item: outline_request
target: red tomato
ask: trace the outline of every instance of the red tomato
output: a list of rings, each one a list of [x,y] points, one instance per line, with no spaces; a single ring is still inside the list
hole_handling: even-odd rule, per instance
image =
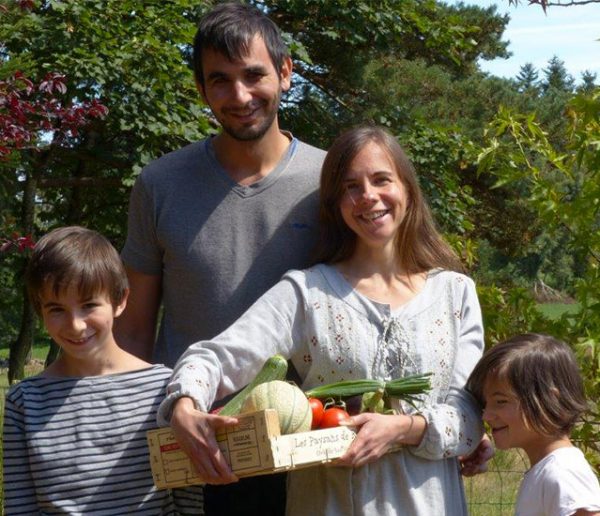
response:
[[[308,399],[312,414],[312,420],[311,429],[315,429],[319,427],[322,419],[324,410],[323,403],[317,398],[310,398]]]
[[[330,428],[334,427],[339,426],[341,422],[346,421],[350,418],[349,414],[343,409],[339,407],[332,407],[326,409],[323,414],[319,428]]]

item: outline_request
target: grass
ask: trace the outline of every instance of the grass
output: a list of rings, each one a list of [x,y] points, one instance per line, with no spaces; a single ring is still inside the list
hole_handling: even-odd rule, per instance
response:
[[[470,516],[512,516],[520,484],[524,473],[528,467],[528,461],[523,452],[518,450],[501,451],[497,449],[495,456],[488,464],[488,472],[465,480],[465,488]]]
[[[543,315],[550,319],[554,320],[559,319],[562,315],[576,312],[579,308],[577,303],[542,303],[538,305],[538,309],[542,312]]]

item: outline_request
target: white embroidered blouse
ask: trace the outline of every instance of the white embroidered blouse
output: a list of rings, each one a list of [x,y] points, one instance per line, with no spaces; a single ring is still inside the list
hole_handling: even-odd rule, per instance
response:
[[[432,390],[418,403],[418,412],[427,419],[427,429],[420,446],[404,448],[362,468],[317,467],[290,473],[288,484],[288,514],[459,515],[468,514],[456,457],[471,452],[482,436],[480,413],[474,400],[463,388],[467,378],[483,351],[483,333],[480,309],[473,281],[462,274],[439,270],[430,271],[422,291],[397,310],[391,311],[390,306],[372,301],[353,289],[335,267],[321,264],[303,271],[290,271],[234,324],[214,339],[192,344],[176,365],[166,398],[159,409],[159,423],[168,425],[172,404],[180,396],[191,396],[200,410],[207,410],[213,401],[238,390],[252,380],[267,358],[278,352],[291,360],[302,379],[302,389],[342,380],[367,378],[390,379],[412,374],[432,372]],[[406,412],[416,411],[409,405],[402,405]]]

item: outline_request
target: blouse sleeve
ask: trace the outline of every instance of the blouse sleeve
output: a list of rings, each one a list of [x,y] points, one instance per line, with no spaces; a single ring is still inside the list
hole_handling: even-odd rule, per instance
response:
[[[21,389],[12,389],[8,394],[5,402],[3,432],[3,458],[4,512],[5,516],[39,514],[37,505],[34,485],[31,472],[27,447],[25,421],[22,403]]]
[[[244,387],[255,377],[267,359],[276,354],[289,358],[293,354],[294,343],[301,343],[304,329],[304,304],[301,289],[288,273],[283,279],[260,298],[230,327],[212,340],[198,342],[191,345],[181,357],[175,366],[171,381],[167,388],[167,396],[160,406],[158,413],[158,423],[162,426],[168,425],[173,403],[179,398],[185,396],[191,397],[199,410],[206,411],[213,402]]]
[[[477,447],[483,434],[483,426],[479,407],[472,395],[465,390],[464,386],[469,375],[482,355],[484,347],[482,317],[474,283],[469,278],[465,278],[463,292],[456,295],[461,296],[460,327],[456,344],[456,356],[449,388],[446,398],[442,403],[426,406],[419,412],[427,420],[427,429],[420,445],[410,449],[415,455],[432,460],[436,460],[469,454]]]

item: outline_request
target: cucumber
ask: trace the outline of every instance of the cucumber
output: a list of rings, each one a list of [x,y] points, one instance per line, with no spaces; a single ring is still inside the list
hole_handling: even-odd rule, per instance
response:
[[[268,359],[254,379],[243,389],[224,405],[218,415],[229,416],[233,416],[239,414],[242,406],[247,397],[252,389],[258,385],[267,382],[275,380],[284,380],[287,372],[288,366],[287,360],[282,355],[274,355]]]

